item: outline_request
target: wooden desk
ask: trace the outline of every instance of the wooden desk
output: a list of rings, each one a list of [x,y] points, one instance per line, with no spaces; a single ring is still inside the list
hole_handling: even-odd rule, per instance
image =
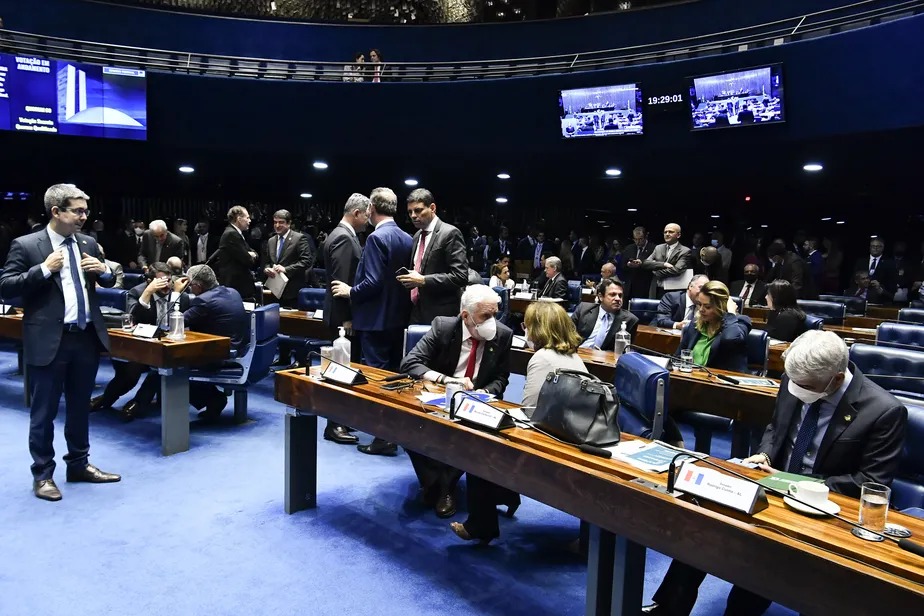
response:
[[[668,330],[648,325],[638,325],[635,343],[641,347],[648,348],[666,354],[672,354],[676,352],[680,342],[680,333],[673,334]],[[768,371],[783,373],[783,365],[782,354],[789,344],[771,345],[768,362]]]
[[[844,324],[845,327],[877,328],[882,322],[891,320],[893,319],[888,318],[865,316],[851,316],[849,315],[845,317]]]
[[[828,331],[832,331],[842,338],[859,342],[875,344],[876,338],[876,331],[861,331],[854,328],[863,326],[842,326],[830,325],[824,324],[823,330]]]
[[[425,413],[412,393],[385,392],[375,384],[347,388],[307,378],[300,369],[276,373],[275,399],[291,408],[285,419],[285,498],[287,514],[317,505],[317,415],[358,428],[526,495],[589,522],[592,526],[586,614],[636,614],[641,606],[645,545],[807,614],[880,614],[885,605],[890,613],[918,613],[924,601],[924,559],[903,551],[890,542],[874,544],[853,537],[844,523],[805,516],[792,511],[776,496],[769,496],[770,507],[750,517],[708,504],[696,506],[635,482],[642,478],[663,486],[666,476],[646,473],[618,461],[589,456],[535,432],[516,428],[505,430],[502,436],[476,430]],[[889,519],[910,528],[916,538],[924,537],[924,521],[890,511]],[[847,518],[857,519],[858,502],[833,494]],[[364,367],[363,372],[378,377],[388,373]],[[446,544],[456,540],[447,529]]]
[[[165,456],[189,450],[189,392],[188,369],[216,363],[228,358],[230,351],[230,338],[189,331],[187,331],[185,341],[157,340],[136,337],[118,328],[112,328],[108,330],[110,341],[110,354],[112,358],[140,363],[156,368],[161,377],[160,399],[162,436],[162,452]],[[22,316],[12,316],[0,316],[0,336],[16,339],[23,339]],[[31,391],[26,363],[24,366],[24,380],[25,402],[28,407],[31,402]]]
[[[525,312],[528,307],[533,300],[521,299],[510,297],[508,304],[510,312],[515,313],[525,314]]]
[[[867,304],[866,311],[866,316],[868,317],[879,318],[883,320],[898,320],[899,311],[901,310],[901,306],[879,305],[873,305]]]
[[[313,314],[305,311],[280,311],[280,332],[286,335],[308,338],[323,339],[323,340],[330,339],[333,334],[322,319],[313,318]]]

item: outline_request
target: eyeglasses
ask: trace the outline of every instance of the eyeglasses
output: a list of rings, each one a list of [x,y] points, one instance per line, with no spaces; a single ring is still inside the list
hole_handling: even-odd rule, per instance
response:
[[[63,207],[64,211],[69,211],[73,213],[79,217],[82,216],[88,216],[92,213],[89,209],[83,208],[75,208],[77,209],[69,208],[64,208]]]

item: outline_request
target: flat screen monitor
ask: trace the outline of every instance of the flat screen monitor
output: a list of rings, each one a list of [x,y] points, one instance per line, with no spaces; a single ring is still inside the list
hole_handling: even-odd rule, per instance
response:
[[[697,130],[781,123],[785,121],[784,91],[782,77],[782,65],[766,66],[691,78],[689,84],[692,130]]]
[[[639,83],[626,84],[577,89],[561,90],[559,99],[561,130],[562,137],[567,139],[574,138],[619,136],[643,134],[642,94]]]
[[[146,90],[146,75],[144,70],[102,66],[36,57],[0,54],[0,130],[110,138],[145,140],[147,131]]]

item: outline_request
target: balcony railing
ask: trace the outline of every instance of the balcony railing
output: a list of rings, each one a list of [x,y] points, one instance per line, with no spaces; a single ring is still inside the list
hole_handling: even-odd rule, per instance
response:
[[[712,56],[774,46],[821,37],[915,16],[924,12],[924,0],[897,2],[866,0],[841,7],[758,25],[711,34],[607,50],[536,57],[449,62],[389,62],[382,79],[391,82],[407,82],[505,79],[519,77],[576,73]],[[254,79],[334,82],[343,80],[345,63],[288,60],[215,55],[184,51],[142,48],[47,36],[0,29],[0,52],[41,56],[100,64],[134,67],[158,72]]]

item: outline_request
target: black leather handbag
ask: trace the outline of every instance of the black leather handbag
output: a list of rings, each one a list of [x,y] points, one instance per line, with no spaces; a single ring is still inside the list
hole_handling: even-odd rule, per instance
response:
[[[535,426],[562,440],[577,445],[608,446],[620,442],[620,430],[617,418],[619,402],[614,386],[588,373],[565,369],[558,369],[548,374],[542,386],[531,420]]]

